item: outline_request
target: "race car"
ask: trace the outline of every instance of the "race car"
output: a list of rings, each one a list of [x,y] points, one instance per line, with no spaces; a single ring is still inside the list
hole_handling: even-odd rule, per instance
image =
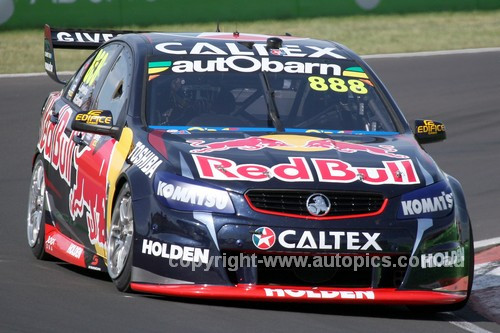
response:
[[[421,145],[446,139],[446,129],[440,121],[418,119],[412,129],[379,78],[358,55],[336,42],[299,37],[235,33],[135,33],[128,31],[64,30],[45,27],[45,68],[49,76],[65,86],[49,95],[42,108],[39,137],[33,158],[27,218],[27,241],[37,259],[52,257],[89,269],[108,273],[118,290],[184,297],[240,300],[383,304],[398,304],[445,311],[463,308],[471,293],[474,254],[471,224],[460,182],[440,169]],[[54,48],[90,48],[95,50],[66,83],[57,75]]]

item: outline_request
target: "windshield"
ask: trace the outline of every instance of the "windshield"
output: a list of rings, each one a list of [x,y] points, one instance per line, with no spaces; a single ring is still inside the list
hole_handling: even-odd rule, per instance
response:
[[[272,119],[273,112],[277,113],[278,119],[286,131],[316,130],[339,131],[395,132],[396,128],[388,111],[366,73],[354,61],[335,59],[317,59],[312,63],[301,58],[280,57],[266,58],[234,57],[239,59],[201,57],[195,60],[191,57],[172,59],[151,59],[149,66],[147,90],[147,124],[152,127],[178,128],[193,127],[217,127],[247,130],[253,129],[268,130],[276,130],[276,122]],[[274,109],[270,100],[274,99]]]

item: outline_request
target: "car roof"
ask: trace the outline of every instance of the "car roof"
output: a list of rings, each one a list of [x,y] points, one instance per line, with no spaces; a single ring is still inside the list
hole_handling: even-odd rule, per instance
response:
[[[175,50],[170,54],[182,54],[174,52],[188,51],[184,54],[223,55],[231,54],[231,50],[236,50],[233,48],[228,50],[228,44],[238,45],[238,47],[242,53],[237,53],[244,56],[244,52],[248,52],[252,50],[252,45],[260,45],[261,49],[266,46],[269,40],[279,38],[282,42],[282,47],[276,49],[284,49],[291,50],[290,55],[295,55],[299,57],[306,57],[312,55],[316,58],[332,58],[332,54],[338,55],[338,59],[358,59],[358,57],[350,50],[341,44],[331,41],[300,37],[242,33],[235,32],[231,33],[221,32],[181,33],[173,33],[151,32],[150,33],[132,34],[124,34],[113,40],[121,39],[135,45],[136,48],[142,48],[146,42],[152,46],[151,51],[153,55],[161,55],[166,53],[161,51],[155,46],[162,45],[168,45],[168,49]],[[252,56],[260,56],[258,51],[254,51]],[[194,52],[191,52],[196,45],[198,45]],[[328,50],[322,52],[317,50]],[[271,50],[276,47],[270,47]]]

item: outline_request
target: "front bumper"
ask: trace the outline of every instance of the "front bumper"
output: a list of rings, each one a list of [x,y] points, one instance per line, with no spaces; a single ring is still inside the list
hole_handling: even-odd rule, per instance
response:
[[[135,220],[149,222],[137,226],[134,248],[134,259],[132,279],[132,290],[169,296],[220,299],[270,301],[387,304],[450,304],[463,301],[466,297],[468,274],[468,239],[463,236],[466,232],[452,215],[432,220],[431,227],[420,233],[420,220],[398,221],[388,212],[377,217],[328,221],[307,221],[248,212],[244,215],[230,215],[173,211],[156,205],[152,215],[148,209],[134,210],[145,215]],[[373,268],[360,270],[340,269],[335,277],[326,282],[310,280],[301,276],[302,281],[296,281],[297,271],[274,269],[259,265],[232,271],[223,265],[216,266],[203,264],[194,269],[190,266],[170,266],[174,247],[181,248],[178,253],[189,254],[188,261],[196,263],[196,253],[206,253],[206,258],[222,258],[242,255],[315,256],[326,257],[336,255],[369,257],[373,256],[408,257],[413,255],[421,259],[426,259],[426,266],[408,267],[390,266],[381,269]],[[253,236],[264,226],[276,233],[274,245],[267,250],[258,248]],[[460,248],[466,263],[460,267],[444,267],[432,262],[451,253]],[[333,236],[340,232],[344,236],[337,239]],[[374,241],[368,246],[370,238]],[[439,256],[431,257],[436,252]]]

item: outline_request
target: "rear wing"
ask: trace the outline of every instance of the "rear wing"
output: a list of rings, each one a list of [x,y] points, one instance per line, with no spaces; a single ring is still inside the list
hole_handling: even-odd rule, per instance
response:
[[[48,25],[45,25],[44,32],[44,63],[45,69],[50,78],[59,83],[64,84],[66,83],[58,78],[56,67],[56,63],[55,59],[54,48],[77,49],[96,49],[104,43],[117,36],[122,34],[135,33],[140,33],[143,31],[136,31],[100,30],[96,30],[64,29],[52,28]]]

